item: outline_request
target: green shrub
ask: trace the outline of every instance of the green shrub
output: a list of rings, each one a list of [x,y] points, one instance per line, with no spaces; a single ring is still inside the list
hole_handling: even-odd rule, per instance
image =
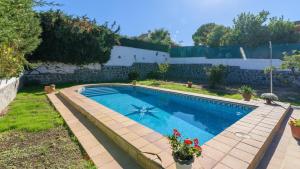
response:
[[[46,12],[41,12],[39,15],[41,19],[41,25],[43,29],[42,36],[42,43],[38,48],[28,59],[32,61],[51,61],[81,65],[91,63],[105,63],[110,59],[111,50],[113,46],[119,43],[118,40],[119,34],[118,36],[119,27],[113,31],[115,23],[109,28],[107,24],[102,25],[98,25],[95,20],[91,20],[85,16],[81,17],[75,17],[65,14],[61,11],[53,11],[51,10]]]
[[[136,71],[132,71],[128,73],[128,78],[130,81],[137,80],[138,80],[140,76],[138,72]]]
[[[147,74],[147,79],[159,79],[159,77],[160,77],[158,72],[156,71],[152,71]]]
[[[163,79],[165,80],[166,73],[168,72],[170,66],[168,65],[170,64],[164,63],[160,64],[158,66],[158,72],[162,78]]]
[[[208,76],[209,87],[214,88],[218,85],[222,85],[224,82],[224,80],[227,75],[227,67],[223,65],[213,65],[213,66],[206,69],[205,68],[206,72],[206,73]]]
[[[255,93],[256,93],[254,89],[253,90],[250,86],[244,85],[240,87],[239,92],[242,94],[246,94],[255,95]]]

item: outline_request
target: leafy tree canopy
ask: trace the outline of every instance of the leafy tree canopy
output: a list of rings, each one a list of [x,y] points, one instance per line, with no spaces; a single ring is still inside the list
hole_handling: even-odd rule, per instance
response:
[[[142,34],[141,35],[137,37],[137,39],[157,44],[160,44],[172,46],[176,45],[176,44],[172,39],[169,31],[162,28],[158,29],[153,30],[155,31],[148,31],[148,33]]]
[[[92,20],[85,16],[80,17],[76,17],[64,14],[63,12],[58,10],[56,11],[51,10],[49,11],[40,13],[39,16],[41,19],[41,25],[43,30],[42,35],[42,43],[32,55],[27,58],[31,61],[52,61],[65,63],[76,64],[101,63],[105,63],[110,59],[111,50],[113,46],[119,43],[119,37],[118,33],[120,29],[114,22],[109,28],[108,23],[102,25],[98,25],[95,20]]]
[[[31,53],[39,45],[40,41],[39,36],[41,31],[39,19],[36,15],[32,8],[36,3],[31,0],[21,0],[23,1],[15,0],[0,0],[0,46],[1,50],[0,59],[0,78],[8,78],[14,76],[18,76],[21,71],[22,73],[24,63],[26,62],[24,55]]]
[[[217,25],[218,24],[212,23],[206,23],[208,24],[201,25],[197,30],[192,36],[192,38],[194,42],[195,45],[208,45],[207,38],[208,40],[208,36]]]
[[[283,59],[283,62],[281,66],[284,69],[290,69],[293,73],[297,70],[300,70],[300,51],[294,51],[292,55],[288,55],[286,52],[285,55]]]

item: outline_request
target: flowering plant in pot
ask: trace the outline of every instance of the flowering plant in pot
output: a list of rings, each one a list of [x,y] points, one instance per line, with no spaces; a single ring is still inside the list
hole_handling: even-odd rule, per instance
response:
[[[251,86],[244,85],[240,87],[239,91],[242,95],[245,101],[250,101],[252,96],[254,96],[256,94],[255,90],[250,87]]]
[[[194,161],[195,157],[197,157],[201,156],[202,150],[202,149],[199,144],[199,142],[197,138],[192,140],[190,139],[188,139],[182,140],[181,135],[178,131],[179,130],[174,129],[173,131],[173,135],[172,135],[168,137],[171,145],[173,157],[176,163],[176,168],[179,169],[188,169],[192,168],[192,165]]]
[[[289,125],[290,125],[293,137],[299,140],[300,140],[300,119],[296,119],[292,117],[291,118],[290,122],[289,120]]]
[[[277,101],[278,99],[278,98],[275,94],[271,93],[263,93],[261,96],[262,99],[266,100],[266,104],[271,104],[273,100],[274,101]]]

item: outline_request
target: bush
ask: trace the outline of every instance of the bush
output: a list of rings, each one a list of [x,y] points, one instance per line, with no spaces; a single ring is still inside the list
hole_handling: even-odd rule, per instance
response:
[[[239,92],[242,94],[246,94],[255,95],[255,93],[256,93],[254,89],[253,90],[250,86],[244,85],[240,87]]]
[[[211,67],[206,69],[206,73],[208,76],[209,87],[211,88],[215,88],[218,85],[222,85],[224,82],[224,80],[227,74],[227,67],[223,65],[215,65]]]
[[[137,71],[133,71],[128,74],[128,78],[130,81],[137,80],[138,80],[140,76],[138,72]]]
[[[119,31],[119,27],[113,31],[115,23],[109,29],[107,24],[101,25],[97,25],[96,20],[91,20],[85,16],[81,17],[75,17],[65,14],[59,10],[55,11],[50,10],[46,12],[41,12],[39,15],[41,19],[41,25],[43,30],[42,35],[42,43],[38,48],[28,59],[32,61],[49,61],[67,63],[80,65],[84,64],[93,63],[105,63],[110,59],[111,50],[113,46],[119,43],[118,40],[119,35],[116,33]]]
[[[169,68],[169,64],[165,63],[163,64],[159,64],[158,67],[158,72],[162,78],[164,81],[165,79],[166,73],[168,72]]]
[[[159,79],[159,77],[160,77],[158,72],[156,71],[152,71],[147,74],[147,79]]]
[[[7,78],[19,75],[23,70],[23,66],[26,62],[24,55],[31,53],[39,45],[40,41],[39,37],[41,32],[41,29],[39,19],[35,13],[32,9],[35,5],[34,1],[30,0],[24,0],[20,1],[14,0],[0,0],[0,46],[1,50],[0,57],[0,78]]]

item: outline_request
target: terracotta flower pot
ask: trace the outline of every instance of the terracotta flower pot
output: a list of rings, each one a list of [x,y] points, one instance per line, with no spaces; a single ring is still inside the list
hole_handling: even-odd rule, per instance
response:
[[[299,140],[300,140],[300,127],[296,126],[295,126],[292,124],[290,124],[291,129],[293,137]]]
[[[266,99],[266,104],[271,105],[272,104],[272,100],[270,99]]]
[[[188,89],[189,88],[191,88],[193,83],[191,82],[187,82]]]
[[[52,93],[56,91],[55,86],[56,85],[52,85],[48,86],[44,86],[44,91],[48,94]]]
[[[243,93],[242,95],[245,101],[250,101],[252,96],[251,94],[247,93]]]

